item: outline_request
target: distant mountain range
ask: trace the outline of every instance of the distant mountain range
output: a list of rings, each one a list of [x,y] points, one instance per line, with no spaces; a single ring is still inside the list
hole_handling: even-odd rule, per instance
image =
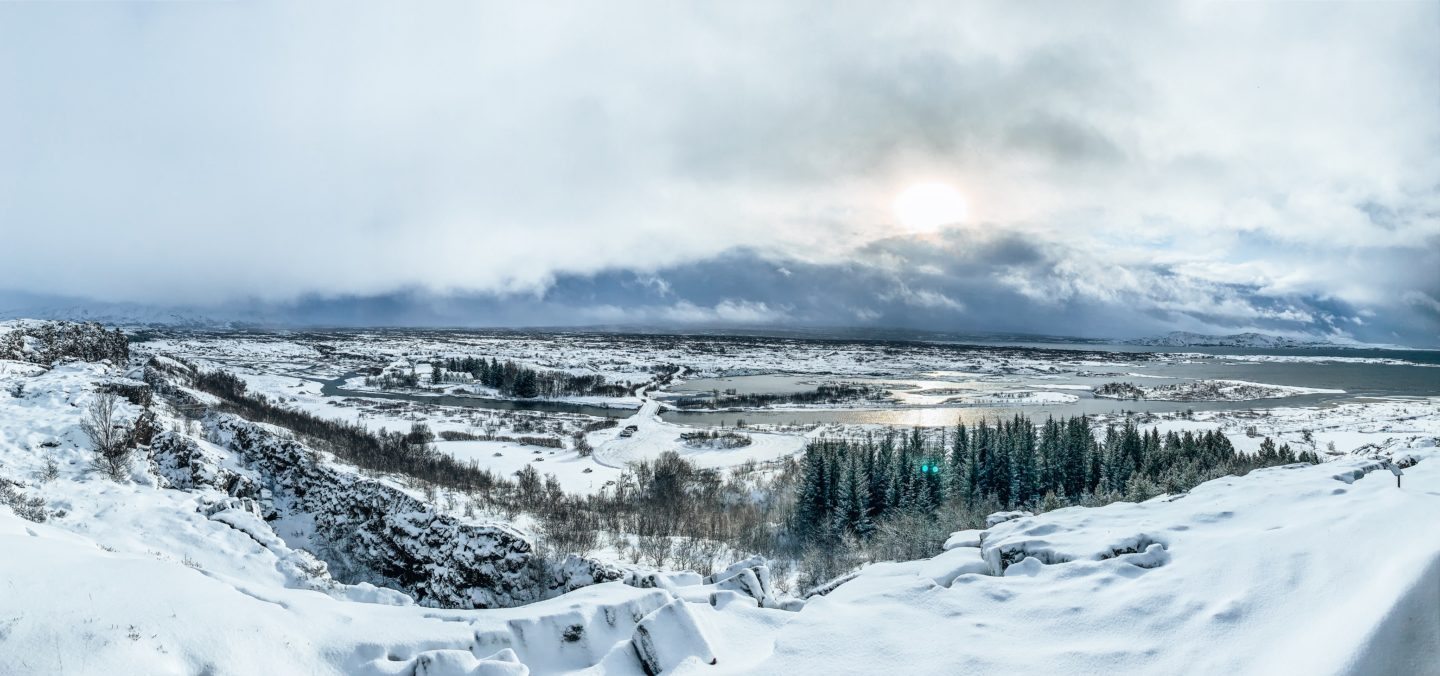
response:
[[[1209,335],[1190,332],[1176,331],[1164,335],[1130,340],[1124,344],[1161,347],[1237,347],[1260,348],[1288,348],[1334,346],[1337,344],[1327,341],[1307,340],[1250,332],[1227,335]]]
[[[97,322],[110,326],[216,330],[317,326],[426,326],[424,317],[391,324],[382,313],[325,314],[322,307],[285,307],[254,303],[223,307],[171,306],[124,302],[108,302],[55,295],[0,291],[0,319],[34,319]],[[693,326],[681,324],[635,324],[554,326],[536,325],[525,327],[628,333],[668,333],[744,335],[803,338],[827,338],[873,340],[908,340],[942,342],[1013,343],[1118,344],[1172,348],[1203,347],[1282,348],[1378,346],[1248,332],[1226,335],[1213,335],[1179,331],[1157,336],[1120,341],[1102,339],[999,332],[947,332],[900,327],[784,326],[773,325]],[[444,327],[444,318],[427,324]]]

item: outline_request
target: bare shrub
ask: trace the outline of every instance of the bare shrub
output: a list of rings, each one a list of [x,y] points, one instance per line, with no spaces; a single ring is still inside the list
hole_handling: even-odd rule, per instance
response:
[[[660,535],[638,535],[637,549],[642,557],[657,568],[663,568],[673,555],[675,544],[671,537]]]
[[[558,555],[575,554],[583,557],[587,556],[599,548],[600,532],[599,518],[594,513],[575,509],[565,509],[542,513],[539,528],[541,536]]]
[[[119,397],[115,393],[105,392],[98,395],[86,411],[86,415],[81,424],[82,428],[97,454],[92,463],[95,469],[115,481],[123,481],[129,472],[132,450],[128,443],[131,437],[131,430],[118,420]]]
[[[717,541],[693,537],[681,539],[675,546],[674,553],[677,566],[683,569],[693,571],[706,576],[711,575],[715,572],[719,555],[725,545]]]

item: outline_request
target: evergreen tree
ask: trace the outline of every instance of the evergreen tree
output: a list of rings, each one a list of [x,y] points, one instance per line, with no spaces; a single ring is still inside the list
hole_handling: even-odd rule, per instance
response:
[[[874,525],[869,516],[869,488],[868,477],[864,476],[864,465],[857,453],[849,453],[842,467],[842,475],[838,489],[835,509],[836,531],[846,532],[864,540],[874,531]]]
[[[973,459],[975,487],[973,503],[991,497],[995,494],[993,474],[994,470],[992,456],[992,436],[991,429],[983,418],[977,426],[974,442],[975,450]]]
[[[828,443],[814,443],[807,447],[802,462],[801,475],[797,489],[797,503],[793,514],[794,522],[792,529],[803,541],[817,540],[823,533],[819,532],[827,529],[831,515],[827,471]]]
[[[1041,493],[1039,486],[1039,470],[1037,462],[1034,427],[1028,420],[1017,416],[1012,430],[1012,467],[1011,500],[1013,504],[1024,506],[1032,505],[1039,500]]]
[[[870,514],[872,518],[878,518],[886,514],[889,510],[891,505],[888,494],[891,482],[892,469],[893,435],[887,433],[873,453],[873,472],[869,478],[869,490],[871,506]],[[871,439],[867,436],[867,445],[871,444]]]
[[[516,375],[515,384],[513,390],[515,396],[522,398],[533,398],[539,395],[538,383],[534,371],[527,369],[519,371]]]
[[[969,435],[967,426],[963,422],[956,426],[956,432],[951,445],[947,468],[947,476],[949,483],[947,493],[951,500],[966,499],[969,490],[967,472],[967,458],[969,443]]]

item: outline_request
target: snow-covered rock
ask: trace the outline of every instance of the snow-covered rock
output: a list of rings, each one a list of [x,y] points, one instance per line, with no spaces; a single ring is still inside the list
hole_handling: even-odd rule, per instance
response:
[[[416,658],[413,672],[415,676],[527,676],[530,672],[529,668],[520,662],[513,651],[506,649],[485,658],[477,658],[470,650],[445,649],[425,652]]]
[[[118,329],[108,331],[98,323],[81,323],[61,321],[13,320],[0,323],[0,358],[44,365],[59,361],[74,360],[93,362],[108,361],[114,364],[125,364],[129,355],[129,342]]]
[[[987,516],[985,524],[987,529],[992,528],[999,524],[1017,519],[1029,517],[1033,516],[1033,513],[1026,511],[1006,511],[1002,512],[996,512]]]
[[[979,547],[982,541],[985,531],[971,529],[952,533],[943,545],[943,549],[948,550],[960,547]]]
[[[214,436],[240,455],[277,493],[277,500],[312,517],[317,535],[326,543],[331,556],[350,570],[368,571],[375,579],[363,580],[395,586],[413,594],[420,604],[439,607],[486,608],[518,605],[582,586],[621,577],[617,568],[568,559],[559,569],[537,571],[532,562],[533,544],[517,530],[498,524],[479,524],[462,521],[393,486],[332,465],[296,441],[275,435],[270,429],[229,414],[216,414],[206,420]]]
[[[685,663],[716,664],[717,659],[707,637],[684,601],[674,600],[647,616],[637,625],[632,642],[635,651],[647,673],[652,676],[664,673]]]
[[[957,547],[951,548],[931,559],[925,560],[918,571],[918,575],[931,579],[940,586],[949,587],[958,576],[969,574],[991,574],[992,570],[989,564],[984,560],[979,547]]]

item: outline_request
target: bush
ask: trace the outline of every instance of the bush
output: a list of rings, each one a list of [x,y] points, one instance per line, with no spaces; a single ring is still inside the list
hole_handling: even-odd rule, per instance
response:
[[[45,463],[41,472],[40,478],[42,482],[48,483],[58,479],[60,472],[58,463],[52,453],[47,453],[45,457]]]
[[[439,432],[439,437],[445,441],[473,441],[482,438],[477,435],[459,431],[447,430]]]
[[[45,508],[47,503],[40,497],[28,498],[20,489],[22,485],[0,477],[0,504],[8,505],[19,517],[38,523],[42,523],[46,521],[49,515]]]
[[[593,452],[593,448],[588,441],[587,435],[583,432],[575,432],[572,438],[574,449],[580,457],[589,457]]]
[[[91,443],[96,455],[92,463],[94,468],[115,481],[123,481],[128,474],[130,467],[132,430],[117,420],[119,397],[112,392],[101,392],[87,410],[80,426]]]

